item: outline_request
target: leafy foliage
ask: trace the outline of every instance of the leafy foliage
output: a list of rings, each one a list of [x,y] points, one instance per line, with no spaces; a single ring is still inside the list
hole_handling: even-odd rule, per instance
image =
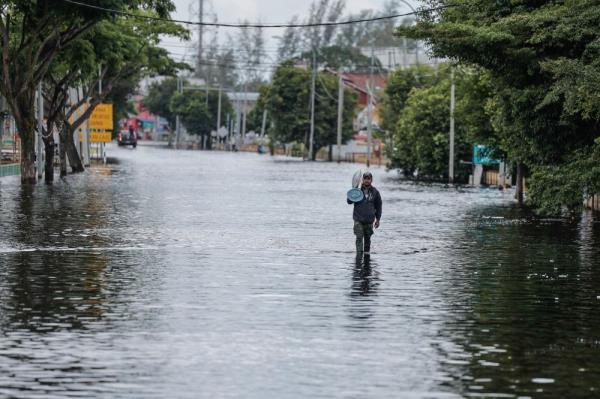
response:
[[[218,107],[218,91],[209,91],[207,96],[206,91],[199,87],[184,87],[184,93],[175,93],[171,99],[170,108],[172,113],[179,114],[182,122],[190,134],[209,138],[209,144],[211,131],[216,130]],[[224,93],[221,97],[221,121],[225,120],[222,115],[233,114],[233,108],[229,99]]]
[[[495,91],[493,106],[489,106],[492,125],[502,148],[513,161],[523,163],[533,172],[531,184],[530,203],[541,210],[557,212],[564,205],[574,204],[570,193],[553,189],[553,184],[536,184],[535,179],[547,179],[549,170],[566,174],[578,164],[575,159],[591,157],[593,144],[600,131],[600,77],[598,56],[600,48],[600,5],[594,0],[568,1],[510,1],[483,2],[472,0],[429,0],[427,6],[456,5],[430,15],[425,15],[416,27],[401,27],[396,33],[427,40],[431,46],[433,55],[455,59],[463,63],[480,66],[489,72]],[[567,184],[583,184],[582,179],[574,179]],[[554,190],[551,195],[543,190]],[[568,192],[575,190],[573,185]]]
[[[392,167],[401,169],[405,176],[410,177],[417,175],[420,179],[435,180],[446,180],[448,175],[450,100],[450,68],[444,67],[435,74],[425,75],[429,78],[420,82],[421,86],[413,86],[406,96],[397,96],[393,105],[398,106],[399,114],[392,131],[392,145],[388,152]],[[470,168],[460,166],[460,160],[470,160],[472,144],[476,143],[491,144],[487,139],[493,136],[486,108],[487,101],[491,99],[491,88],[485,78],[468,69],[456,71],[455,82],[456,86],[455,129],[455,177],[457,181],[466,181],[470,172]],[[396,73],[396,84],[409,86],[412,82],[408,72]]]
[[[533,172],[529,188],[530,197],[529,202],[539,213],[547,215],[560,215],[565,211],[572,213],[582,210],[583,199],[600,192],[600,139],[596,144],[590,149],[577,150],[566,163],[559,165],[550,165],[536,167]]]
[[[35,183],[34,152],[35,116],[33,112],[36,86],[43,80],[56,59],[78,39],[102,21],[113,21],[117,18],[111,14],[103,13],[84,7],[78,7],[62,2],[40,1],[26,0],[28,1],[5,1],[0,4],[0,44],[3,54],[0,84],[0,92],[6,99],[18,127],[22,142],[21,167],[22,173],[21,178],[23,182]],[[130,1],[112,0],[106,5],[118,10],[131,11],[153,12],[162,17],[168,17],[169,12],[175,10],[171,0],[136,0]],[[90,46],[82,46],[80,49],[91,55]]]
[[[308,135],[310,124],[310,111],[309,102],[311,71],[294,67],[289,63],[278,68],[274,75],[272,83],[268,91],[268,99],[266,107],[271,117],[272,124],[269,133],[274,140],[284,143],[295,142],[308,143]],[[315,109],[315,126],[314,145],[315,150],[323,146],[336,143],[337,137],[337,99],[338,85],[336,76],[325,73],[318,73],[316,88]],[[356,104],[356,96],[347,90],[344,93],[343,126],[343,140],[350,139],[352,131],[352,118]]]
[[[411,67],[407,69],[399,69],[393,72],[387,80],[381,106],[382,128],[389,131],[393,130],[404,107],[411,91],[414,88],[423,88],[431,86],[436,81],[436,72],[432,67],[425,65]]]
[[[153,82],[150,86],[147,95],[143,98],[142,103],[147,107],[149,111],[156,115],[159,115],[166,118],[172,131],[175,129],[176,117],[175,113],[172,112],[171,107],[171,99],[177,91],[177,78],[168,78],[158,82]]]
[[[256,106],[248,113],[247,118],[247,127],[248,131],[253,131],[259,133],[262,127],[263,113],[266,108],[269,101],[270,91],[270,85],[262,85],[259,89],[259,97],[257,101]],[[272,117],[267,112],[266,127],[268,127]]]

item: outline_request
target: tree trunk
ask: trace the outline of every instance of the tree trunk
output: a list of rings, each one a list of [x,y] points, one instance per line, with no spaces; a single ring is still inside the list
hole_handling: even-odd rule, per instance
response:
[[[65,177],[67,174],[67,168],[66,151],[65,144],[63,140],[60,140],[59,147],[60,168],[60,177]]]
[[[333,161],[333,146],[331,143],[328,147],[328,161],[331,162]]]
[[[36,158],[35,149],[35,136],[36,132],[34,128],[35,124],[35,116],[33,102],[34,94],[30,95],[24,94],[22,100],[17,102],[18,112],[12,115],[20,115],[14,118],[18,129],[21,140],[21,182],[24,184],[37,184],[35,165]]]
[[[60,137],[62,146],[61,151],[65,151],[68,158],[72,173],[79,173],[84,171],[85,169],[74,142],[73,139],[73,132],[69,125],[66,123],[61,132]],[[61,177],[62,175],[62,164],[61,166]]]
[[[519,206],[523,206],[524,202],[523,187],[524,187],[523,183],[524,175],[524,165],[520,162],[518,162],[517,165],[516,188],[515,198],[519,201],[518,202]]]
[[[55,144],[54,139],[52,133],[44,140],[45,152],[45,183],[52,183],[54,180],[54,152]]]
[[[24,184],[36,184],[37,180],[36,178],[35,163],[36,159],[35,148],[34,130],[32,129],[27,133],[19,128],[21,136],[21,182]]]

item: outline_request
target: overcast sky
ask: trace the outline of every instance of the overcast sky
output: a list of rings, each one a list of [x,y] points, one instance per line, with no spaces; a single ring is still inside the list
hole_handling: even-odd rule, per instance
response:
[[[230,22],[235,23],[245,18],[251,22],[276,23],[284,23],[289,21],[294,15],[298,15],[302,20],[307,14],[312,0],[204,0],[204,15],[217,14],[219,22]],[[198,20],[199,0],[173,0],[177,8],[176,12],[172,14],[172,18],[182,20]],[[382,8],[385,0],[346,0],[346,8],[344,14],[356,13],[364,9],[371,9],[378,10]],[[281,29],[265,29],[266,48],[273,50],[277,45],[277,41],[271,37],[282,34]],[[169,39],[164,42],[166,47],[176,55],[183,55],[187,50],[181,46],[174,43],[173,39]],[[236,29],[230,28],[220,28],[219,34],[222,41],[227,33],[234,34]],[[419,5],[419,0],[407,0],[415,7]],[[411,11],[405,4],[400,10],[401,13]],[[198,40],[195,32],[193,41]],[[197,32],[197,27],[191,26],[193,30]]]

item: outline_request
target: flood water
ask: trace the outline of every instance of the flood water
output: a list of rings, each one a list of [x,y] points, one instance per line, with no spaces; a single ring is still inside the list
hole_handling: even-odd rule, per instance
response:
[[[254,154],[183,151],[140,146],[135,150],[112,147],[110,153],[119,162],[49,186],[21,187],[17,178],[0,179],[0,398],[443,398],[484,397],[489,398],[600,397],[600,223],[587,213],[581,221],[533,220],[513,206],[512,193],[485,189],[463,189],[402,183],[393,174],[374,167],[374,182],[384,200],[382,224],[373,237],[372,256],[367,264],[355,257],[351,215],[345,196],[357,165],[303,162]]]

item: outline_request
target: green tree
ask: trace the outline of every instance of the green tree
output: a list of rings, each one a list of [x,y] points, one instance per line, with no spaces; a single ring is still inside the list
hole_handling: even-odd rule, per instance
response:
[[[58,56],[46,75],[44,93],[49,111],[46,126],[47,133],[53,130],[53,125],[57,123],[61,126],[60,132],[61,176],[66,174],[65,156],[69,157],[69,162],[74,172],[83,171],[83,166],[72,137],[75,130],[87,120],[97,105],[109,98],[113,100],[113,109],[119,113],[119,107],[125,107],[126,97],[134,91],[142,77],[157,74],[173,74],[179,69],[188,66],[171,60],[167,51],[158,47],[159,35],[169,35],[184,38],[188,36],[188,31],[169,21],[151,22],[143,18],[131,19],[119,17],[109,21],[100,21],[95,26],[75,40],[72,45]],[[44,141],[46,146],[46,181],[53,181],[53,135],[45,135]],[[70,87],[81,87],[84,95],[74,103],[69,103],[68,91]],[[102,91],[100,91],[100,79],[102,83]],[[147,11],[141,15],[148,15]]]
[[[282,143],[301,142],[308,146],[310,121],[309,95],[310,91],[311,72],[307,70],[293,67],[290,62],[279,67],[275,73],[268,94],[268,101],[266,106],[272,122],[269,132],[271,138]],[[319,148],[336,143],[337,139],[337,96],[338,88],[337,77],[327,73],[317,73],[315,105],[315,114],[314,155]],[[343,140],[350,139],[352,132],[352,120],[356,104],[356,96],[347,89],[344,94],[343,125]]]
[[[438,72],[435,83],[427,87],[413,87],[407,97],[401,110],[392,135],[392,146],[388,149],[392,167],[401,169],[405,176],[412,178],[416,174],[419,179],[446,181],[448,174],[450,98],[450,67],[443,67]],[[477,74],[471,69],[455,71],[456,98],[455,119],[455,180],[465,182],[470,172],[468,168],[460,165],[461,160],[470,161],[472,146],[476,143],[493,145],[493,131],[488,113],[488,102],[492,100],[491,87],[486,76]]]
[[[112,14],[98,12],[89,8],[76,6],[63,2],[29,0],[25,1],[7,0],[0,5],[0,44],[3,55],[0,85],[0,92],[6,99],[10,110],[16,122],[21,139],[21,180],[25,183],[35,183],[35,153],[34,149],[35,127],[34,101],[37,86],[43,79],[55,58],[81,35],[88,31],[100,20],[113,18]],[[145,0],[123,1],[111,1],[111,8],[129,11],[145,8],[154,9],[159,16],[166,17],[175,8],[170,0]]]
[[[424,88],[433,85],[437,79],[436,70],[430,66],[424,65],[420,65],[405,69],[398,69],[392,73],[387,80],[381,105],[382,128],[388,131],[392,131],[396,125],[401,112],[405,105],[410,93],[413,88]]]
[[[148,108],[149,111],[164,118],[168,121],[171,131],[175,130],[176,118],[176,114],[171,111],[171,100],[177,90],[177,78],[167,78],[158,82],[153,82],[150,86],[147,94],[142,101],[143,105]],[[184,80],[184,85],[187,83]]]
[[[198,87],[184,87],[184,93],[176,93],[172,96],[170,107],[172,113],[179,114],[182,122],[190,134],[201,136],[202,149],[212,149],[212,144],[211,131],[216,130],[218,107],[218,91],[208,91],[208,99],[205,89]],[[224,115],[233,113],[233,108],[227,95],[221,95],[221,121],[224,122]]]
[[[257,101],[256,106],[248,113],[247,118],[247,129],[250,131],[260,132],[262,128],[263,114],[267,107],[269,100],[269,95],[270,85],[262,85],[259,89],[259,97]],[[272,118],[267,111],[266,128],[268,127],[270,122]]]
[[[423,18],[415,27],[402,27],[397,33],[428,40],[435,56],[449,57],[468,64],[477,65],[489,71],[496,89],[492,120],[503,150],[519,165],[518,170],[531,169],[534,180],[543,175],[535,170],[546,170],[547,166],[565,167],[567,173],[577,154],[589,154],[600,131],[599,105],[600,77],[598,60],[600,32],[597,27],[600,19],[600,5],[594,0],[571,1],[483,2],[472,0],[429,0],[428,6],[454,5]],[[544,195],[541,190],[548,185],[539,185],[539,190],[533,190],[530,195],[531,203],[541,209],[561,209],[561,205],[572,201],[567,195]],[[541,204],[535,197],[541,195],[548,204]]]
[[[315,108],[315,123],[314,146],[313,156],[315,156],[317,151],[322,147],[329,146],[329,159],[331,162],[332,147],[337,141],[338,95],[338,80],[337,76],[327,73],[317,73]],[[352,122],[357,104],[357,95],[349,90],[345,90],[342,115],[342,143],[351,138],[353,133],[353,126]]]
[[[282,66],[278,67],[273,76],[270,90],[269,91],[269,101],[267,105],[267,109],[272,118],[272,129],[269,133],[272,140],[287,143],[295,141],[300,142],[306,142],[306,135],[308,131],[310,120],[309,110],[310,72],[304,69],[296,68],[290,63],[284,63]]]
[[[565,164],[540,166],[535,169],[529,186],[529,191],[531,195],[530,203],[542,214],[557,215],[562,214],[564,209],[572,213],[581,210],[583,202],[581,198],[588,198],[592,195],[600,193],[600,139],[596,139],[595,145],[574,152]],[[555,201],[559,197],[562,201]]]

